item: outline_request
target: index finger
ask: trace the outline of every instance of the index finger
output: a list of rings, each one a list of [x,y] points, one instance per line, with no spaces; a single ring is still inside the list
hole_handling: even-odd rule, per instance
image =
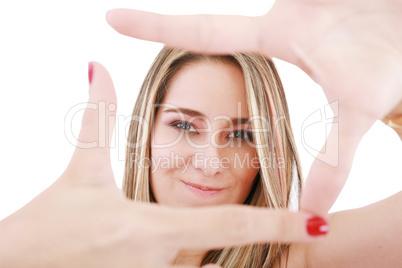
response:
[[[261,31],[261,26],[266,17],[258,17],[211,15],[183,15],[179,16],[163,15],[149,12],[125,9],[114,9],[107,12],[107,21],[118,33],[140,39],[163,43],[169,46],[182,48],[196,52],[211,53],[230,53],[238,51],[260,51],[267,48],[268,44],[263,43],[265,39]]]
[[[198,209],[186,209],[172,210],[164,223],[165,226],[170,226],[171,230],[172,239],[167,239],[172,247],[183,248],[205,249],[220,248],[234,246],[257,243],[280,242],[310,242],[327,233],[329,229],[328,225],[326,221],[309,213],[299,212],[292,212],[285,210],[273,210],[262,208],[243,206],[229,205]]]

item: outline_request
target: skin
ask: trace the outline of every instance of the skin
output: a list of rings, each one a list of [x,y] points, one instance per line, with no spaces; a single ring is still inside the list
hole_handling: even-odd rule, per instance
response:
[[[217,158],[229,157],[234,153],[253,153],[253,148],[246,143],[240,147],[231,148],[227,146],[223,148],[203,151],[189,145],[188,138],[194,143],[203,144],[208,143],[212,147],[211,134],[227,127],[227,122],[214,122],[213,117],[220,115],[226,115],[234,118],[237,114],[237,103],[241,101],[242,107],[247,107],[244,84],[241,71],[232,65],[220,63],[204,61],[184,67],[174,78],[163,103],[181,107],[191,107],[195,110],[205,113],[209,122],[213,122],[211,129],[196,135],[186,132],[190,136],[182,137],[178,143],[163,149],[152,148],[152,156],[156,158],[169,158],[170,151],[181,156],[192,164],[183,172],[183,166],[175,167],[172,162],[170,169],[159,168],[151,175],[153,193],[160,204],[174,206],[200,206],[226,204],[234,202],[241,204],[247,195],[254,177],[258,169],[237,169],[229,165],[226,169],[195,166],[191,159],[194,154],[201,151]],[[394,237],[402,237],[402,232],[398,226],[401,221],[400,211],[402,204],[402,194],[400,193],[387,199],[364,208],[330,214],[329,221],[331,228],[330,234],[322,239],[309,244],[303,243],[292,243],[289,250],[288,265],[283,267],[342,267],[349,266],[352,262],[354,267],[369,267],[375,264],[382,267],[397,267],[402,264],[398,256],[398,245],[402,240]],[[183,130],[169,124],[184,118],[205,131],[202,120],[198,121],[182,114],[168,113],[162,108],[157,113],[153,138],[157,145],[166,144],[179,138]],[[179,180],[183,178],[196,178],[209,186],[220,185],[229,185],[240,181],[242,183],[223,191],[216,196],[200,196],[183,186]],[[186,265],[200,265],[207,251],[197,250],[181,250],[175,260],[175,264]],[[223,139],[218,143],[226,143],[227,133],[224,135],[217,135]],[[241,117],[247,118],[247,110],[243,108]],[[237,186],[241,191],[235,191]],[[281,267],[277,263],[274,267]],[[384,232],[385,228],[391,231]],[[342,237],[348,237],[347,241]],[[382,219],[393,219],[388,221]]]
[[[332,130],[323,148],[327,153],[328,159],[322,159],[323,155],[318,155],[310,171],[301,199],[301,209],[325,216],[344,186],[351,168],[354,155],[358,145],[363,136],[374,123],[402,105],[402,57],[402,37],[400,29],[402,28],[402,3],[398,0],[365,1],[355,0],[350,1],[340,0],[281,0],[276,2],[270,11],[264,16],[255,17],[207,15],[179,16],[166,16],[147,12],[124,9],[117,9],[108,12],[107,19],[110,25],[120,33],[140,39],[161,42],[167,45],[205,53],[230,53],[238,51],[257,51],[271,57],[275,57],[297,65],[322,87],[330,103],[338,101],[338,116],[333,120],[339,127],[339,131]]]
[[[350,1],[334,0],[297,1],[283,0],[277,2],[266,16],[254,18],[226,16],[167,17],[138,11],[116,10],[108,13],[108,22],[120,32],[132,36],[205,52],[259,51],[295,64],[304,70],[321,85],[329,101],[339,100],[341,113],[337,119],[343,126],[338,136],[331,134],[326,144],[340,139],[339,158],[343,161],[335,168],[316,161],[313,166],[302,199],[302,209],[325,215],[337,197],[348,175],[356,147],[363,135],[374,122],[393,111],[398,111],[397,106],[401,101],[401,71],[402,39],[400,30],[402,25],[402,9],[400,0],[365,1],[355,0]],[[130,267],[135,263],[141,267],[169,267],[179,249],[192,247],[205,249],[260,242],[278,241],[291,242],[313,242],[305,230],[306,219],[313,215],[305,212],[293,213],[232,206],[202,208],[198,210],[176,209],[157,206],[134,204],[124,199],[114,183],[108,146],[86,149],[77,148],[66,171],[54,184],[20,210],[0,222],[0,267],[103,267],[107,266]],[[402,198],[400,193],[383,201],[360,210],[345,214],[336,221],[330,219],[334,235],[329,235],[323,244],[317,242],[305,247],[294,244],[292,256],[300,255],[299,266],[318,267],[360,267],[397,267],[401,266],[399,255],[401,231],[401,208]],[[89,94],[89,101],[116,104],[113,86],[107,71],[100,64],[94,64],[94,75]],[[97,141],[99,136],[97,110],[88,109],[84,115],[80,136],[81,141]],[[107,123],[113,129],[113,122]]]
[[[153,143],[158,145],[172,143],[172,146],[151,146],[151,153],[154,164],[159,159],[170,159],[172,153],[189,165],[178,164],[171,160],[167,169],[160,165],[152,168],[151,182],[153,192],[158,203],[175,206],[197,206],[227,204],[242,204],[248,196],[260,165],[251,162],[256,156],[255,148],[245,139],[249,137],[243,133],[252,127],[247,124],[234,125],[230,119],[248,118],[247,102],[244,82],[241,70],[231,64],[203,61],[187,65],[177,73],[171,82],[166,96],[156,116],[155,125],[152,137]],[[189,108],[205,115],[205,117],[196,117],[174,110],[169,109],[170,104],[176,107]],[[193,192],[191,185],[185,183],[219,189],[217,193],[211,190],[211,195]],[[184,120],[192,125],[189,130],[183,129],[179,122]],[[235,157],[250,160],[242,166],[235,162]],[[238,102],[243,108],[238,112]],[[234,135],[243,135],[238,139]]]
[[[240,69],[232,64],[205,60],[184,66],[173,78],[162,105],[158,110],[153,131],[151,152],[153,163],[158,163],[158,159],[171,159],[167,168],[160,165],[152,167],[151,179],[152,191],[158,203],[171,206],[189,207],[210,206],[228,204],[240,204],[244,203],[251,190],[254,181],[259,169],[256,152],[245,131],[251,127],[247,124],[233,124],[231,119],[248,119],[246,92],[243,75]],[[200,265],[206,252],[182,251],[176,260],[176,264],[187,264]],[[171,109],[171,107],[189,108],[200,113],[206,116],[199,117]],[[202,191],[194,188],[192,184],[220,190]],[[188,164],[176,163],[171,156],[172,153]],[[242,161],[248,159],[242,166],[236,161],[236,157]],[[197,145],[206,145],[205,148],[197,148]],[[184,120],[190,125],[182,125]],[[238,109],[239,104],[244,108]],[[212,159],[219,161],[214,163]],[[160,146],[170,144],[170,146]]]
[[[306,221],[313,216],[311,213],[293,213],[286,211],[276,211],[232,205],[194,209],[176,209],[166,206],[134,203],[126,199],[115,183],[110,160],[110,144],[115,121],[116,109],[106,109],[106,116],[99,116],[99,112],[105,109],[92,107],[84,111],[77,147],[66,170],[52,185],[22,208],[0,222],[0,267],[132,267],[134,262],[138,267],[150,267],[161,268],[171,267],[180,250],[202,250],[269,241],[291,241],[310,242],[319,238],[308,235],[306,228]],[[89,90],[89,104],[116,105],[116,96],[111,78],[103,65],[93,62],[93,75]],[[83,147],[94,142],[105,144],[105,146]],[[105,126],[105,131],[100,131],[99,125]]]
[[[357,209],[348,210],[335,213],[329,215],[328,220],[331,227],[331,232],[323,239],[309,244],[301,243],[295,243],[291,245],[290,250],[288,267],[326,267],[330,268],[347,267],[355,267],[359,268],[372,267],[400,267],[402,263],[400,256],[400,246],[402,243],[402,231],[400,227],[402,220],[402,216],[400,212],[402,208],[402,191],[385,199],[370,205]]]

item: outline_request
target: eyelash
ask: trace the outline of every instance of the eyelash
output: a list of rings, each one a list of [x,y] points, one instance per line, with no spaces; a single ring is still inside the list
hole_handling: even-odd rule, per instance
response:
[[[176,128],[190,132],[194,132],[198,134],[198,133],[192,124],[188,122],[184,121],[175,121],[170,124],[171,126]],[[193,129],[194,130],[190,130],[188,129],[183,127],[183,126],[187,126]]]
[[[245,139],[251,142],[253,141],[253,136],[251,131],[243,130],[237,130],[232,132],[227,136],[231,138]],[[236,137],[233,135],[231,135],[235,133],[239,133],[242,134],[242,137]],[[232,136],[234,137],[231,137]]]
[[[253,140],[253,136],[251,131],[245,130],[237,130],[232,132],[227,136],[230,138],[247,139],[247,140],[252,142]],[[179,129],[182,130],[195,133],[198,134],[197,130],[195,128],[191,123],[184,121],[175,121],[170,124],[171,126]],[[243,135],[242,136],[237,138],[235,133],[239,133]]]

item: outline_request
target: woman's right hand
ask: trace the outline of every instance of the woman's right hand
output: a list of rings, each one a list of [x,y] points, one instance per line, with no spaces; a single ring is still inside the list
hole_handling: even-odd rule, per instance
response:
[[[402,31],[402,2],[398,0],[377,0],[373,1],[351,0],[277,0],[271,10],[263,16],[257,17],[208,15],[170,16],[147,12],[124,9],[110,10],[107,16],[108,23],[121,34],[145,40],[161,42],[167,45],[204,53],[218,53],[223,54],[241,51],[251,51],[263,53],[267,56],[281,59],[296,65],[302,69],[323,88],[334,114],[334,121],[326,143],[314,162],[302,192],[301,209],[321,215],[325,215],[334,203],[342,189],[346,181],[352,166],[354,155],[363,136],[374,123],[390,113],[402,100]]]
[[[89,105],[84,114],[77,147],[66,170],[56,182],[20,210],[0,222],[0,267],[158,267],[170,267],[180,249],[208,249],[260,242],[278,241],[289,242],[306,242],[313,241],[326,231],[327,226],[317,218],[310,220],[313,215],[306,213],[292,213],[288,211],[275,211],[259,208],[236,206],[227,206],[196,209],[176,209],[157,205],[135,203],[125,198],[120,190],[116,187],[110,162],[109,146],[113,130],[116,110],[116,97],[111,78],[105,68],[97,63],[93,63],[91,71],[92,80],[89,91]]]

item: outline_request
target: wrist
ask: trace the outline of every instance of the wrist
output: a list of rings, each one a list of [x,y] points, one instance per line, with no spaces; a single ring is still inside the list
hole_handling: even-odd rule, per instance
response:
[[[13,256],[15,252],[15,240],[12,239],[12,235],[11,234],[13,231],[9,222],[9,220],[10,216],[0,221],[0,267],[4,267],[19,266],[14,264],[16,264]]]
[[[29,236],[24,236],[23,231],[24,225],[26,225],[26,222],[21,222],[18,218],[17,212],[0,221],[0,267],[25,267],[29,265],[29,264],[26,245],[30,243],[29,240]]]

